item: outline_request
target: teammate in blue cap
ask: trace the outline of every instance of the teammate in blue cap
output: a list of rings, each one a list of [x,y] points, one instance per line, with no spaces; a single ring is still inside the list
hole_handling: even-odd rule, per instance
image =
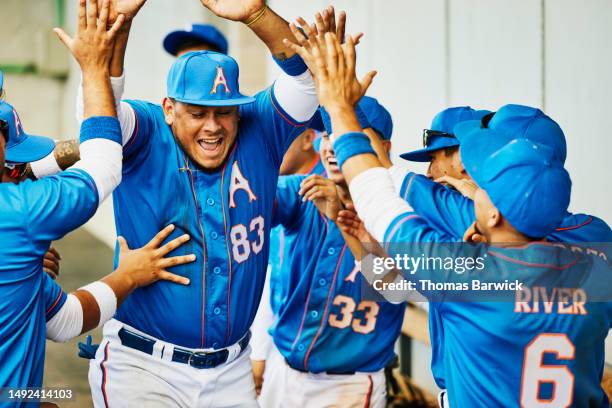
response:
[[[183,30],[179,30],[173,31],[167,34],[163,41],[163,47],[168,53],[174,56],[179,57],[188,52],[205,50],[228,54],[228,43],[225,37],[215,26],[208,24],[191,24]]]
[[[555,308],[547,308],[529,293],[516,291],[521,297],[514,302],[454,302],[432,303],[443,318],[445,361],[445,378],[451,406],[485,407],[514,405],[533,406],[546,402],[552,406],[608,406],[608,399],[599,385],[604,365],[604,342],[612,322],[609,279],[601,275],[591,284],[601,286],[603,297],[588,299],[592,292],[581,292],[579,297],[561,299]],[[482,127],[480,121],[459,124],[455,132],[461,143],[460,153],[467,172],[480,187],[475,194],[476,224],[484,240],[497,246],[469,246],[467,250],[486,259],[486,270],[497,279],[516,277],[524,279],[529,292],[533,283],[549,278],[562,286],[547,292],[548,299],[556,298],[561,290],[582,290],[573,285],[563,289],[564,283],[582,275],[588,280],[593,272],[610,270],[609,256],[596,250],[586,251],[563,245],[552,245],[535,240],[550,235],[564,218],[570,198],[571,182],[556,151],[549,147],[521,137]],[[343,173],[347,178],[355,204],[368,229],[379,242],[405,243],[401,245],[384,244],[389,255],[411,253],[416,245],[405,245],[428,237],[436,241],[442,232],[433,228],[398,195],[390,175],[377,158],[353,111],[356,102],[369,85],[372,73],[361,84],[355,77],[355,56],[352,41],[345,50],[333,36],[328,34],[325,53],[318,43],[308,48],[293,46],[315,71],[320,101],[330,113],[337,137],[334,146]],[[475,276],[442,270],[437,272],[442,281]],[[520,246],[507,246],[508,241]],[[432,326],[432,339],[437,335]]]
[[[452,176],[447,176],[439,178],[455,185],[462,193],[448,189],[423,177],[398,166],[395,166],[389,170],[404,181],[397,183],[401,194],[414,209],[418,213],[425,218],[433,225],[459,240],[462,240],[468,229],[474,222],[473,203],[471,199],[474,189]],[[505,105],[496,112],[482,117],[481,126],[528,139],[552,148],[559,160],[564,163],[567,154],[565,136],[558,124],[538,109],[519,105]],[[612,242],[612,231],[604,221],[594,216],[585,214],[573,214],[568,211],[562,222],[548,238],[550,240],[564,242]],[[467,233],[470,239],[474,236],[475,231],[471,228]]]
[[[258,309],[251,328],[252,334],[251,345],[252,349],[251,360],[253,367],[253,373],[257,394],[260,395],[265,373],[266,380],[273,384],[278,383],[277,378],[283,378],[284,361],[278,362],[278,354],[268,331],[275,321],[279,308],[286,300],[285,286],[283,280],[285,276],[282,272],[284,260],[288,258],[289,254],[291,238],[285,235],[281,224],[271,229],[270,236],[270,245],[269,266],[263,293]],[[280,176],[297,174],[304,175],[325,175],[325,169],[320,156],[314,145],[318,132],[309,128],[297,137],[284,155],[279,172]],[[259,403],[264,404],[261,397]]]
[[[115,36],[123,20],[122,16],[108,29],[107,22],[109,2],[105,2],[98,13],[97,1],[90,1],[87,13],[85,1],[80,6],[78,32],[73,40],[59,28],[55,30],[78,61],[83,70],[86,117],[81,128],[82,159],[71,169],[62,174],[35,182],[27,181],[20,184],[0,183],[0,232],[2,236],[0,275],[0,362],[0,387],[10,387],[14,390],[42,386],[45,343],[45,337],[59,341],[63,341],[93,327],[109,318],[116,307],[132,289],[163,279],[184,283],[185,279],[166,272],[164,266],[192,260],[177,258],[173,260],[160,259],[167,252],[155,242],[143,251],[130,252],[123,240],[122,245],[125,251],[120,268],[100,281],[95,282],[68,296],[42,270],[42,257],[52,240],[59,238],[88,220],[121,179],[121,165],[120,130],[113,103],[108,69]],[[15,113],[10,109],[16,120],[6,121],[0,118],[0,173],[4,167],[6,145],[16,146],[15,140],[20,141],[17,158],[28,158],[28,153],[20,144],[27,143]],[[30,406],[23,398],[12,398],[4,391],[1,406]],[[28,147],[35,151],[34,156],[44,153],[36,150],[41,146],[30,142]],[[185,241],[184,237],[170,246],[175,247]]]
[[[263,288],[268,255],[268,241],[278,171],[285,151],[316,110],[318,103],[312,77],[302,60],[282,43],[282,39],[301,32],[290,27],[260,0],[236,1],[203,2],[212,11],[221,17],[244,22],[265,42],[284,72],[271,87],[252,97],[241,94],[238,87],[238,65],[229,56],[209,51],[191,52],[180,57],[171,68],[167,81],[167,95],[161,106],[141,101],[120,101],[123,84],[123,61],[129,33],[127,28],[119,34],[111,66],[111,76],[123,138],[124,153],[123,182],[113,196],[117,231],[136,247],[159,226],[173,223],[177,226],[176,235],[186,231],[192,238],[190,245],[177,250],[194,252],[198,258],[194,264],[177,268],[178,273],[191,279],[192,285],[180,288],[158,283],[145,290],[136,290],[119,309],[114,319],[105,325],[103,342],[90,366],[89,378],[95,406],[128,404],[132,401],[193,405],[214,399],[214,406],[255,406],[256,402],[248,355],[249,331]],[[131,19],[143,4],[142,0],[120,2],[116,6]],[[334,16],[327,11],[322,15],[327,22],[321,31],[336,30]],[[135,376],[141,379],[137,387],[130,386]]]
[[[430,162],[426,175],[434,180],[446,175],[459,179],[463,179],[466,175],[460,160],[458,152],[459,148],[459,142],[453,132],[454,127],[459,123],[468,120],[480,119],[491,112],[486,110],[475,110],[468,106],[463,107],[454,107],[448,108],[438,113],[432,121],[430,128],[423,131],[423,148],[414,151],[401,154],[400,157],[408,161],[423,162]]]
[[[371,301],[363,298],[361,291],[363,278],[358,264],[335,221],[335,214],[340,207],[351,202],[347,186],[341,173],[328,136],[324,134],[321,143],[320,154],[328,176],[289,176],[280,178],[277,188],[274,220],[284,226],[285,244],[289,247],[281,269],[284,299],[279,308],[277,320],[271,330],[275,345],[281,354],[285,367],[280,370],[282,377],[275,373],[266,374],[260,400],[262,406],[270,407],[283,406],[317,407],[324,406],[350,407],[355,406],[386,406],[386,385],[384,368],[395,357],[393,346],[400,331],[405,305]],[[360,102],[362,126],[370,131],[371,137],[381,139],[389,149],[392,127],[391,115],[374,98],[364,97]],[[388,161],[388,149],[382,153]],[[306,253],[301,248],[310,248]]]

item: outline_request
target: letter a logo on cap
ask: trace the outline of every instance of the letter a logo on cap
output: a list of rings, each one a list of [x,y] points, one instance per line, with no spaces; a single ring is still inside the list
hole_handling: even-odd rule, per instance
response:
[[[231,92],[227,84],[223,69],[222,67],[218,66],[217,68],[216,77],[213,84],[210,94],[214,94],[217,92],[217,88],[219,85],[223,85],[226,93],[231,93]]]

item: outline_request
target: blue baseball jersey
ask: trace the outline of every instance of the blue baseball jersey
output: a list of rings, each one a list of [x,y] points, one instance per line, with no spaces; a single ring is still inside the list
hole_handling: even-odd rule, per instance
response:
[[[286,257],[291,255],[285,249],[294,246],[290,243],[294,236],[285,236],[282,225],[279,225],[271,229],[270,238],[270,253],[269,257],[270,271],[270,301],[271,309],[276,316],[281,306],[285,303],[286,297],[286,290],[285,277],[289,276],[283,272],[283,262]],[[308,170],[304,174],[309,175],[313,174],[325,176],[325,169],[318,153],[316,159]]]
[[[336,225],[317,209],[312,202],[303,202],[298,193],[302,181],[307,176],[287,176],[280,178],[277,190],[277,205],[274,220],[285,227],[285,235],[292,238],[286,252],[290,254],[283,262],[283,272],[286,276],[286,300],[280,309],[276,324],[272,330],[273,339],[278,349],[292,367],[316,373],[323,372],[341,373],[358,372],[373,372],[384,368],[394,357],[394,343],[400,333],[405,305],[369,300],[362,296],[363,275]]]
[[[400,190],[400,196],[435,229],[451,236],[453,241],[462,241],[465,230],[475,221],[475,217],[473,201],[454,190],[433,181],[424,176],[409,172],[405,177]],[[612,242],[612,232],[609,226],[602,220],[593,216],[582,214],[568,214],[556,231],[546,238],[551,241],[562,242],[591,242],[595,243]],[[444,369],[443,328],[439,314],[435,308],[430,308],[429,315],[430,332],[439,333],[435,338],[431,337],[432,351],[432,371],[435,380],[439,387],[446,388],[444,377]]]
[[[128,101],[134,110],[137,123],[133,135],[124,148],[124,162],[122,182],[113,195],[117,233],[125,237],[133,248],[146,244],[162,227],[172,223],[177,227],[168,240],[186,233],[192,237],[189,242],[169,255],[196,254],[196,262],[171,268],[172,272],[189,278],[191,283],[187,286],[160,281],[148,287],[135,290],[123,303],[116,313],[117,319],[158,339],[189,348],[222,348],[237,342],[246,334],[253,320],[262,293],[268,259],[269,237],[278,171],[285,151],[294,139],[303,129],[303,124],[294,122],[277,104],[272,87],[257,94],[254,103],[240,106],[240,119],[237,138],[221,168],[215,171],[205,171],[197,167],[178,145],[170,128],[165,122],[162,106],[140,101]]]
[[[433,228],[455,237],[456,240],[461,241],[466,230],[475,220],[474,206],[473,201],[454,190],[434,182],[422,175],[408,173],[405,177],[399,194],[410,204],[414,211],[424,217]],[[612,231],[606,222],[594,216],[585,214],[574,214],[568,213],[557,230],[548,236],[548,240],[558,242],[612,242]]]
[[[605,363],[604,342],[612,323],[612,296],[609,276],[612,271],[609,261],[610,253],[579,251],[564,245],[542,242],[517,247],[461,246],[461,252],[447,253],[408,243],[419,243],[425,236],[437,243],[440,232],[434,229],[421,217],[412,212],[397,217],[387,229],[385,241],[402,245],[388,244],[386,248],[390,257],[414,251],[413,256],[429,255],[440,256],[467,256],[484,259],[484,270],[458,274],[451,270],[428,271],[430,279],[437,282],[468,282],[485,277],[490,281],[518,280],[525,285],[520,297],[516,291],[508,292],[513,301],[475,301],[478,297],[466,298],[462,301],[444,301],[445,294],[422,292],[425,296],[438,300],[430,305],[440,320],[430,326],[432,339],[442,340],[444,385],[448,389],[449,405],[458,407],[533,406],[548,401],[554,406],[587,406],[608,407],[608,399],[600,384]],[[577,281],[594,290],[578,292]]]
[[[45,353],[46,322],[53,317],[65,302],[66,296],[61,289],[43,270],[43,258],[53,240],[61,239],[66,233],[85,223],[94,213],[98,204],[98,194],[93,181],[85,171],[75,169],[66,171],[59,175],[45,178],[34,182],[26,181],[17,185],[9,183],[0,184],[0,230],[3,237],[0,251],[0,302],[0,387],[38,387],[42,385]]]

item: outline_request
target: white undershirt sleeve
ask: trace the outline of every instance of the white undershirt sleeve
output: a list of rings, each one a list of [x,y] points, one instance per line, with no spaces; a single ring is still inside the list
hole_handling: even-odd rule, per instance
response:
[[[291,76],[285,73],[280,74],[273,87],[274,96],[281,108],[295,120],[299,122],[303,122],[311,119],[319,105],[315,83],[310,71],[306,70],[304,73],[296,76]]]
[[[349,186],[350,193],[359,216],[364,222],[366,228],[378,242],[384,242],[385,234],[390,225],[398,216],[407,212],[413,212],[412,208],[403,200],[399,196],[394,185],[393,180],[388,170],[382,167],[376,167],[363,172],[353,179]]]
[[[125,73],[120,77],[111,77],[110,80],[117,113],[117,117],[120,123],[122,134],[122,145],[125,146],[129,141],[133,135],[136,125],[136,119],[134,110],[129,104],[121,100],[123,96],[125,83]],[[77,92],[76,114],[79,125],[83,122],[84,114],[84,104],[82,78]]]
[[[66,342],[81,334],[83,326],[83,311],[82,306],[77,297],[71,294],[68,294],[66,301],[53,318],[46,323],[46,338],[56,342]]]

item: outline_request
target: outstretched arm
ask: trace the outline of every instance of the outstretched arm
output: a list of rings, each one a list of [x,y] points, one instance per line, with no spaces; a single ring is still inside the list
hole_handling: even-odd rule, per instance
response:
[[[118,267],[115,271],[98,281],[89,284],[68,295],[64,304],[47,323],[47,338],[56,341],[67,341],[76,336],[92,329],[104,323],[113,316],[117,308],[133,290],[163,280],[185,285],[189,284],[189,279],[168,272],[166,268],[195,261],[194,254],[166,258],[165,256],[189,240],[189,236],[185,235],[178,237],[162,246],[162,242],[169,236],[174,229],[174,225],[169,225],[157,234],[147,245],[137,250],[130,250],[123,238],[119,236],[119,243],[121,250]]]
[[[99,7],[98,0],[89,0],[88,6],[86,0],[80,0],[76,35],[72,38],[61,29],[54,29],[58,36],[71,52],[79,64],[83,74],[84,114],[85,120],[82,125],[80,133],[81,145],[81,160],[74,165],[71,170],[60,176],[25,185],[18,186],[22,199],[22,208],[32,240],[46,249],[49,241],[56,239],[82,224],[93,215],[98,206],[114,189],[121,182],[121,138],[114,105],[109,77],[109,65],[115,37],[124,19],[121,15],[110,28],[108,24],[109,0],[104,0]]]
[[[202,4],[212,12],[218,16],[229,20],[241,22],[247,25],[261,40],[268,48],[274,57],[280,60],[285,60],[293,56],[296,53],[282,43],[283,38],[293,38],[288,23],[265,4],[265,0],[243,0],[239,1],[229,0],[201,0]]]

